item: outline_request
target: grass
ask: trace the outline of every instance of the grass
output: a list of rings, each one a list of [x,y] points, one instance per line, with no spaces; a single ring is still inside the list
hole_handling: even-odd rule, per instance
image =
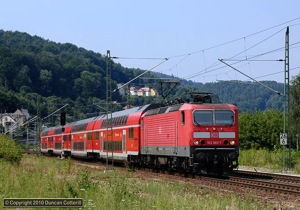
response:
[[[66,160],[62,161],[41,156],[31,156],[25,155],[19,164],[13,164],[0,158],[0,199],[9,198],[84,198],[84,208],[89,209],[193,209],[272,209],[270,204],[258,202],[260,201],[251,195],[240,196],[226,191],[220,192],[214,189],[206,188],[185,183],[166,182],[158,179],[153,180],[137,176],[137,174],[132,172],[127,172],[113,171],[106,173],[100,170],[92,169],[73,165],[70,160]],[[48,210],[52,208],[44,208]]]
[[[300,152],[294,151],[296,150],[291,150],[291,166],[292,167],[288,168],[288,162],[289,164],[288,158],[289,156],[287,148],[284,152],[282,149],[275,149],[271,151],[265,149],[253,150],[255,149],[252,149],[248,150],[240,150],[239,163],[242,166],[244,166],[259,167],[267,169],[274,172],[282,172],[283,168],[283,155],[284,153],[285,161],[285,170],[298,174],[300,174]]]

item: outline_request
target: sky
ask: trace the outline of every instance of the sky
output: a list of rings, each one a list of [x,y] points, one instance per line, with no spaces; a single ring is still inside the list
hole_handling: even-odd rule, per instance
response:
[[[300,1],[296,0],[251,0],[246,1],[240,0],[212,0],[208,1],[198,0],[153,0],[149,1],[127,0],[87,0],[83,1],[75,0],[0,0],[0,29],[7,31],[18,31],[41,37],[47,40],[59,43],[71,43],[77,46],[105,55],[110,49],[110,56],[114,57],[114,62],[119,63],[125,67],[154,71],[202,83],[232,80],[253,81],[273,80],[284,83],[284,76],[285,62],[280,60],[285,60],[285,40],[287,27],[289,27],[289,59],[290,79],[299,74],[300,68]]]

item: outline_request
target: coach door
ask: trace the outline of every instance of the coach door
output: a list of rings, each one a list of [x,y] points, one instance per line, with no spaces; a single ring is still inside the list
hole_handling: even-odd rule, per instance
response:
[[[126,131],[124,128],[122,135],[122,143],[123,145],[122,144],[123,152],[124,153],[126,153]]]
[[[104,140],[103,136],[103,132],[100,132],[100,151],[104,151],[104,145],[103,138]]]

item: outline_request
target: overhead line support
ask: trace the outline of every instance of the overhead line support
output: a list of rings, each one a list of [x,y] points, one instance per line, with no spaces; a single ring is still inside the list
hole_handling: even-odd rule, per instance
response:
[[[289,135],[290,131],[290,124],[289,105],[290,100],[289,93],[290,82],[289,65],[289,27],[287,27],[285,37],[285,62],[284,67],[285,65],[284,72],[284,116],[284,133],[287,133],[287,139],[289,147],[289,155],[288,166],[290,169],[291,165],[291,139]],[[287,117],[287,121],[286,119]]]

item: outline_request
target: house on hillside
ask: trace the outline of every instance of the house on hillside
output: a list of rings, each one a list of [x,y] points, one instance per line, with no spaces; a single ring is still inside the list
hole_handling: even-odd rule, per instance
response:
[[[150,96],[158,96],[158,91],[156,89],[152,88],[150,90]]]
[[[156,89],[147,87],[143,87],[139,89],[138,89],[135,87],[130,87],[130,95],[135,96],[140,96],[144,97],[153,96],[158,96],[158,91]]]
[[[130,87],[130,95],[134,95],[133,96],[137,95],[137,91],[136,87]]]
[[[144,88],[140,88],[137,92],[137,95],[140,96],[150,96],[150,88],[148,87],[142,87]]]
[[[2,128],[2,132],[6,133],[12,131],[13,131],[21,127],[30,117],[30,116],[27,109],[18,109],[13,113],[0,113],[0,127]]]

